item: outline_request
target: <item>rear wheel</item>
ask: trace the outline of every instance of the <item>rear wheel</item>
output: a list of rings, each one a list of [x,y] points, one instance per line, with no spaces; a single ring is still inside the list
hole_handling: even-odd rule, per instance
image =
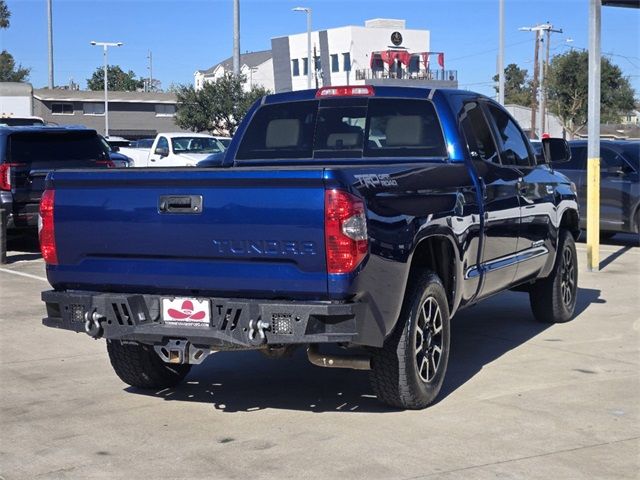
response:
[[[551,274],[546,278],[538,280],[530,287],[530,303],[535,317],[538,321],[546,323],[563,323],[569,321],[573,316],[575,309],[577,297],[578,272],[577,257],[574,239],[570,232],[563,229],[560,233],[559,245],[553,270]]]
[[[112,366],[115,372],[122,381],[132,386],[144,389],[152,389],[172,387],[181,382],[189,372],[191,366],[187,364],[168,364],[163,362],[151,346],[134,342],[123,342],[115,340],[107,340],[107,349]]]
[[[373,350],[371,378],[372,386],[379,400],[391,406],[408,409],[423,409],[435,400],[442,386],[448,362],[450,338],[449,311],[446,295],[442,283],[437,275],[431,272],[426,272],[418,277],[407,293],[401,315],[393,333],[385,342],[384,347]]]

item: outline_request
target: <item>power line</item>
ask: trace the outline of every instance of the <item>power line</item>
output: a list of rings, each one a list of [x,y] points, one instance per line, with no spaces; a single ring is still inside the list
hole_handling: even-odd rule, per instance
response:
[[[463,59],[473,57],[484,54],[492,53],[498,50],[498,48],[493,48],[491,49],[473,53],[459,57],[452,58],[448,59],[449,62]],[[521,41],[513,43],[506,45],[506,47],[510,47],[529,42],[526,39],[525,41]]]

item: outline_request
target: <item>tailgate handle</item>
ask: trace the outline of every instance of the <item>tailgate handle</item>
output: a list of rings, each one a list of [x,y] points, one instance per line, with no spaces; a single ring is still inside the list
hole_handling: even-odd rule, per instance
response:
[[[160,196],[158,208],[159,213],[172,213],[195,214],[200,214],[202,210],[203,199],[202,195],[188,195],[184,196],[168,195]]]

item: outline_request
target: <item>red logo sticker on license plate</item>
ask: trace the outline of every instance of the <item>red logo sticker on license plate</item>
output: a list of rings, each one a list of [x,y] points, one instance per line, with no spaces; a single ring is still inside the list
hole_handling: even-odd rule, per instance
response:
[[[208,300],[201,300],[190,298],[173,298],[175,299],[164,298],[162,301],[162,317],[165,323],[185,325],[209,325],[210,319],[210,306]]]

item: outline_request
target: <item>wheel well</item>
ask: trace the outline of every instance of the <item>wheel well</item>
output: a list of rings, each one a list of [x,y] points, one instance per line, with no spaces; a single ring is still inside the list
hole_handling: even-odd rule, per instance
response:
[[[565,229],[570,231],[576,241],[577,241],[580,234],[579,219],[577,211],[573,210],[568,210],[564,212],[561,220],[560,227],[561,229]]]
[[[427,238],[419,243],[413,255],[410,272],[409,281],[418,273],[425,270],[430,270],[437,274],[443,283],[450,309],[452,308],[455,296],[456,277],[455,258],[454,250],[450,241],[445,236],[433,236]]]

